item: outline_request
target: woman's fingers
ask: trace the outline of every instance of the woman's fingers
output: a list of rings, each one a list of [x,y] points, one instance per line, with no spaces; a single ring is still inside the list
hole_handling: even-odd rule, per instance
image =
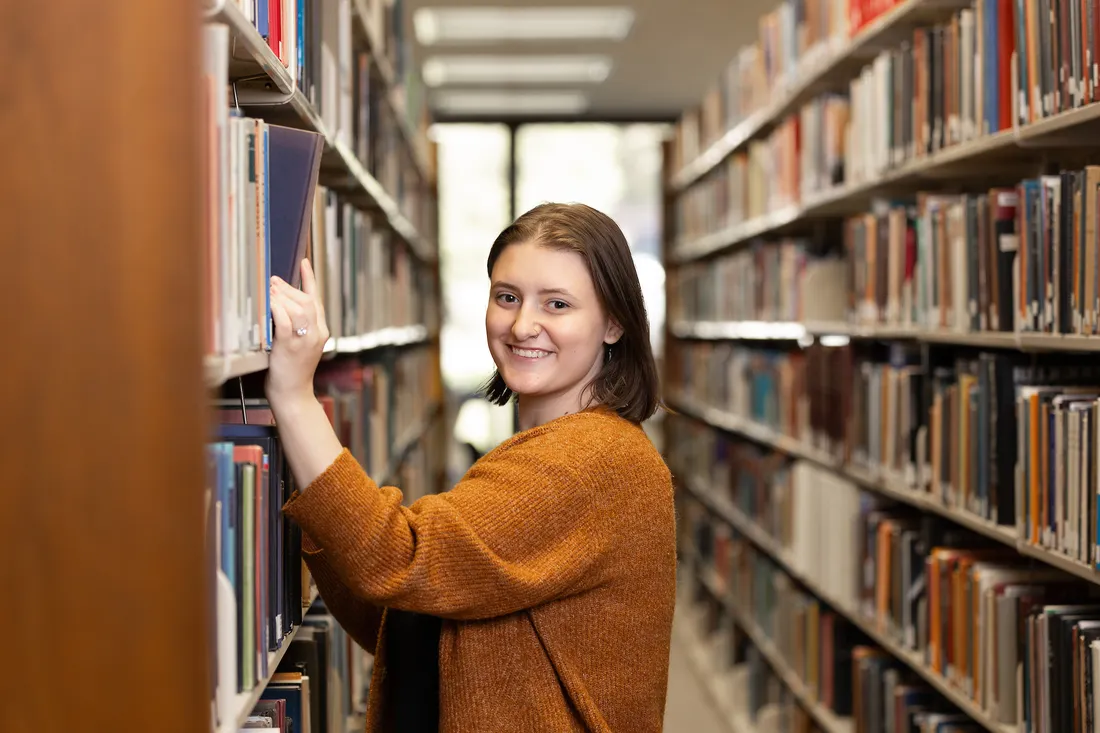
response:
[[[294,329],[291,318],[284,305],[285,299],[272,287],[271,309],[273,321],[275,325],[276,338],[285,341],[291,338]]]
[[[271,277],[272,285],[276,288],[287,298],[304,305],[313,302],[314,297],[294,287],[277,276]]]
[[[303,259],[301,263],[302,285],[302,291],[313,299],[317,313],[318,324],[324,333],[328,331],[326,315],[323,302],[317,291],[317,284],[315,274],[312,268],[311,262],[307,259]]]
[[[316,296],[316,279],[310,263],[308,259],[303,259],[300,264],[300,268],[302,277],[302,291],[309,296]]]

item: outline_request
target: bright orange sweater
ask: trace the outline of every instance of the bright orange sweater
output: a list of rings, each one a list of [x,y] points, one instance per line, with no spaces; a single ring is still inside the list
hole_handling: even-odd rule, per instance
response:
[[[480,459],[450,492],[425,497],[405,508],[399,489],[377,486],[346,451],[302,493],[294,493],[284,510],[303,528],[306,560],[328,609],[362,647],[376,650],[366,731],[381,732],[387,675],[383,607],[412,611],[444,618],[439,647],[440,732],[599,731],[642,733],[662,730],[675,593],[675,526],[671,475],[642,428],[603,408],[566,416],[515,435]]]

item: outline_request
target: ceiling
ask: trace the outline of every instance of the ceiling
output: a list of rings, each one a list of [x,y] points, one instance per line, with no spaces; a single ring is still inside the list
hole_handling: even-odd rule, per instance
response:
[[[757,36],[757,18],[777,4],[776,0],[638,0],[617,5],[633,9],[635,16],[628,35],[622,40],[506,41],[502,43],[474,43],[421,45],[413,29],[412,16],[418,8],[455,8],[490,4],[458,0],[407,0],[410,37],[413,42],[413,62],[421,69],[426,58],[436,55],[522,55],[595,54],[610,56],[611,68],[604,81],[583,83],[540,83],[448,84],[427,88],[427,99],[436,120],[483,119],[513,116],[536,117],[559,117],[565,114],[518,110],[503,114],[497,109],[468,107],[445,110],[439,106],[440,96],[448,90],[573,92],[583,91],[587,97],[587,108],[565,116],[595,119],[665,119],[677,117],[684,108],[697,104],[738,50]],[[512,7],[608,7],[613,2],[554,2],[550,0],[501,0],[494,5]]]

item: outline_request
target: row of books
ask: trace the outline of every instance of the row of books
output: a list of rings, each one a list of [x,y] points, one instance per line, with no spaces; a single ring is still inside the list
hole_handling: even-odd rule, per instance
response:
[[[875,179],[889,169],[940,150],[1013,127],[1014,122],[1026,124],[1078,105],[1034,106],[1026,67],[1014,86],[1012,61],[1015,54],[1034,73],[1042,72],[1033,89],[1045,89],[1049,79],[1064,74],[1058,52],[1060,37],[1036,28],[1062,5],[1065,12],[1093,11],[1088,3],[993,0],[976,0],[943,22],[918,28],[898,47],[881,53],[850,83],[851,119],[847,181],[855,183]],[[1068,22],[1063,32],[1075,32]],[[1015,119],[1012,112],[1019,104],[1018,115]]]
[[[868,511],[864,517],[866,537],[862,559],[868,568],[861,606],[865,615],[872,615],[883,631],[920,654],[924,664],[946,679],[996,721],[1042,731],[1081,730],[1100,700],[1092,670],[1094,654],[1100,655],[1100,607],[1097,603],[1097,586],[1070,579],[1055,569],[1034,566],[1009,548],[989,547],[962,532],[935,529],[934,520],[897,507]]]
[[[435,269],[421,262],[393,231],[374,215],[357,208],[332,190],[318,186],[313,208],[310,250],[330,332],[335,337],[360,335],[395,326],[423,325],[432,333],[438,328],[438,300]]]
[[[318,0],[229,0],[254,27],[287,72],[293,83],[315,102],[319,99],[320,88],[315,79],[322,69],[321,50],[325,46],[327,61],[332,62],[336,54],[332,47],[336,37],[332,27],[338,23],[337,3]]]
[[[708,260],[685,263],[668,273],[667,307],[672,321],[847,321],[849,292],[849,261],[837,253],[819,253],[811,240],[786,238],[775,242],[759,241],[744,249]]]
[[[391,480],[394,485],[400,487],[407,503],[411,504],[429,494],[439,493],[447,488],[447,479],[445,462],[447,438],[444,421],[436,419],[425,425],[425,431],[416,442],[409,447],[406,453],[392,470]]]
[[[242,729],[270,731],[281,733],[347,733],[349,721],[364,713],[369,686],[369,652],[360,648],[327,611],[322,601],[317,601],[304,617],[302,627],[293,638],[266,688],[243,721]]]
[[[216,660],[214,706],[219,721],[236,714],[233,705],[238,693],[248,693],[271,676],[270,653],[279,649],[294,626],[302,624],[303,602],[309,602],[311,581],[301,559],[301,531],[283,516],[281,509],[295,487],[273,425],[241,424],[232,410],[220,410],[220,423],[213,442],[207,446],[207,543],[211,566],[212,602],[216,617],[214,645],[210,659]]]
[[[1100,445],[1096,426],[1100,415],[1100,371],[1085,357],[1036,361],[1007,352],[975,352],[931,359],[897,343],[888,347],[814,346],[782,352],[700,342],[680,345],[671,364],[686,398],[775,433],[860,477],[873,477],[950,509],[1005,526],[1017,539],[1087,565],[1100,567]]]
[[[725,320],[802,320],[806,309],[774,306],[776,298],[799,304],[812,293],[814,320],[836,319],[839,293],[846,293],[842,320],[865,326],[915,327],[959,332],[1010,331],[1088,335],[1100,334],[1100,229],[1097,225],[1097,195],[1100,167],[1090,166],[1023,180],[1016,185],[967,194],[918,193],[910,199],[875,202],[870,212],[846,218],[843,228],[843,254],[823,254],[818,261],[842,256],[847,268],[802,263],[805,251],[821,248],[807,240],[752,243],[750,253],[738,252],[687,266],[671,277],[677,295],[670,302],[672,319]],[[764,293],[748,303],[727,293],[731,289]]]
[[[787,553],[786,560],[807,576],[828,579],[829,585],[842,597],[855,597],[856,576],[850,559],[857,554],[858,536],[853,518],[858,515],[861,494],[855,484],[834,472],[814,470],[811,464],[721,433],[698,421],[676,416],[674,423],[679,437],[667,454],[671,464],[682,467],[681,480],[697,486],[708,486],[719,494],[724,505],[752,519],[771,536],[778,538]],[[715,552],[716,569],[723,575],[732,560],[724,551]],[[766,630],[769,622],[760,620]]]
[[[1100,269],[1095,254],[1100,243],[1096,222],[1098,167],[1092,166],[1024,180],[1014,187],[995,188],[982,193],[950,195],[919,194],[913,202],[885,204],[873,212],[848,220],[844,243],[851,263],[850,315],[858,324],[938,327],[958,331],[1014,331],[1090,335],[1100,332]]]
[[[386,479],[394,467],[395,451],[402,447],[402,442],[419,437],[411,434],[416,425],[423,425],[436,399],[434,386],[434,356],[430,347],[417,347],[401,351],[395,358],[364,362],[354,358],[321,362],[315,378],[316,391],[341,441],[372,477],[379,481]]]
[[[727,342],[682,342],[669,343],[666,358],[668,383],[675,386],[675,394],[750,422],[764,426],[779,433],[808,443],[811,432],[806,398],[807,386],[806,351],[798,349],[784,351],[746,347]]]
[[[840,568],[858,579],[857,598],[851,598],[832,576],[810,574],[796,567],[793,579],[785,570],[793,565],[779,536],[771,547],[753,549],[737,537],[732,528],[710,530],[712,534],[731,533],[734,557],[750,559],[723,565],[718,559],[721,545],[711,540],[705,558],[719,576],[726,567],[732,579],[719,583],[739,605],[748,598],[753,619],[774,642],[814,696],[839,715],[846,710],[820,691],[831,689],[818,664],[822,657],[837,658],[820,647],[822,638],[836,638],[819,601],[839,604],[840,617],[889,638],[899,647],[914,652],[921,668],[938,676],[991,721],[1032,731],[1093,730],[1093,712],[1100,700],[1092,665],[1100,659],[1100,609],[1097,586],[1080,582],[1050,567],[1036,566],[1010,548],[989,545],[988,540],[934,517],[865,493],[855,510],[857,549]],[[861,642],[857,634],[848,637],[856,682],[861,668],[872,670],[893,693],[912,662],[882,651],[859,651]],[[858,682],[852,686],[851,707],[860,730],[862,701]],[[808,485],[817,486],[827,469],[809,465]],[[705,490],[722,500],[723,486],[710,484]],[[711,522],[720,527],[726,520],[707,510]],[[819,600],[798,598],[803,591]],[[890,669],[898,670],[898,676],[881,674]],[[753,558],[755,553],[771,556],[765,560]]]
[[[675,231],[682,244],[793,204],[804,203],[841,185],[874,182],[890,170],[948,148],[1008,129],[1015,123],[1028,124],[1092,102],[1095,96],[1092,57],[1094,8],[1092,2],[1075,3],[1064,0],[975,0],[943,22],[919,27],[899,47],[883,52],[851,80],[846,95],[830,92],[805,104],[736,154],[744,163],[720,163],[689,189],[702,188],[703,192],[677,198]],[[746,206],[745,195],[761,185],[764,212]],[[1009,71],[1012,57],[1021,59],[1019,78]],[[754,147],[769,150],[768,156],[753,156]],[[762,175],[752,170],[754,163],[763,166]]]
[[[765,694],[753,697],[747,694],[735,695],[729,707],[734,716],[744,714],[758,731],[825,732],[845,729],[863,733],[978,731],[983,729],[894,656],[880,647],[846,616],[801,586],[783,568],[690,496],[681,498],[678,507],[690,530],[681,539],[689,546],[685,553],[695,579],[689,615],[711,647],[710,670],[719,680],[729,674],[734,685],[744,683],[739,667],[755,678]],[[730,551],[739,561],[720,570],[722,555]],[[758,643],[768,646],[763,655]]]
[[[873,20],[892,9],[900,0],[786,0],[758,19],[758,36],[755,42],[737,51],[700,104],[685,111],[676,127],[672,170],[676,171],[693,160],[725,133],[778,100]]]
[[[681,246],[700,238],[800,203],[844,184],[849,163],[847,137],[853,134],[848,99],[842,95],[829,93],[810,100],[775,126],[768,135],[752,140],[744,148],[734,152],[691,186],[678,195],[674,203],[674,227],[677,239]]]
[[[712,169],[701,179],[678,194],[673,201],[672,222],[677,242],[689,242],[737,224],[764,216],[768,211],[766,200],[768,188],[767,173],[770,167],[767,144],[754,140],[744,149],[736,151]]]
[[[680,581],[690,595],[687,599],[682,598],[677,608],[678,624],[686,628],[694,641],[690,659],[701,676],[709,679],[711,695],[720,715],[730,719],[730,729],[741,731],[791,731],[788,721],[793,711],[798,708],[790,691],[736,618],[731,607],[723,602],[724,593],[696,575]]]

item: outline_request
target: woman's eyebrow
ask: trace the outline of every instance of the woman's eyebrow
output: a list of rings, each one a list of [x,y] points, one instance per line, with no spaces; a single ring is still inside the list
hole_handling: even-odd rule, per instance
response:
[[[544,288],[539,290],[539,295],[560,295],[572,297],[572,294],[567,290],[563,288]],[[492,284],[492,288],[502,288],[512,290],[520,290],[520,288],[514,284],[503,281],[497,281]]]

